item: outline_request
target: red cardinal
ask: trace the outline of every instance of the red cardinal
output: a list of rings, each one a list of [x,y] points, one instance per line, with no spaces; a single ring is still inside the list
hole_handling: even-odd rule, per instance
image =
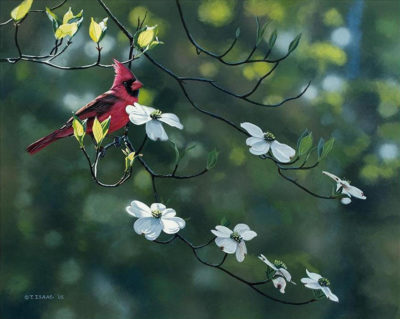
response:
[[[129,115],[125,112],[126,105],[132,105],[138,101],[139,90],[143,84],[137,80],[132,72],[120,62],[114,59],[115,78],[112,86],[110,90],[99,96],[76,112],[75,115],[82,120],[87,119],[87,127],[86,132],[91,133],[94,120],[96,116],[100,122],[111,116],[109,131],[111,133],[125,126],[129,121]],[[32,155],[59,139],[73,135],[72,121],[71,117],[61,128],[33,143],[25,149]]]

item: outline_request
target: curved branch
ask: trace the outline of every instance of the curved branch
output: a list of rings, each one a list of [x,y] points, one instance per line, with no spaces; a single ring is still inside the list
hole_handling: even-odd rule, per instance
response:
[[[279,175],[288,181],[295,185],[309,194],[315,197],[322,199],[336,199],[339,197],[335,196],[330,196],[320,195],[311,191],[293,179],[287,176],[282,173],[282,168],[278,166],[277,167],[277,168]]]
[[[50,8],[50,10],[54,10],[61,7],[62,6],[68,1],[66,0],[62,0],[60,3]],[[41,9],[37,9],[35,10],[30,10],[30,12],[38,12],[45,13],[46,11],[45,9],[39,10]]]

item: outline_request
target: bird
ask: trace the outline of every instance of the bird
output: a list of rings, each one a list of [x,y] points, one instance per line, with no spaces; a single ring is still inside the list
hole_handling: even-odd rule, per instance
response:
[[[115,75],[113,83],[110,89],[106,92],[100,95],[86,105],[75,112],[75,116],[82,120],[87,120],[86,133],[91,134],[93,123],[96,117],[101,122],[111,116],[108,134],[120,129],[127,125],[129,121],[129,115],[125,110],[127,105],[132,105],[138,101],[139,90],[143,85],[127,67],[114,58],[113,66],[115,71]],[[58,129],[28,146],[25,150],[32,155],[38,152],[52,143],[60,139],[73,135],[73,126],[72,128],[73,116],[65,124]]]

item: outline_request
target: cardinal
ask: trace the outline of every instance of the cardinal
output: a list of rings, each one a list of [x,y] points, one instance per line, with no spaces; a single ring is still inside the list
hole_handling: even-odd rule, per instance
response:
[[[138,101],[139,90],[142,86],[142,82],[138,81],[132,72],[120,62],[114,59],[115,78],[110,90],[99,96],[89,103],[76,111],[75,115],[82,120],[87,120],[86,131],[89,135],[92,131],[93,122],[96,117],[101,122],[111,116],[110,122],[109,133],[119,130],[129,122],[129,116],[125,110],[127,105],[132,105]],[[29,145],[26,150],[31,154],[35,154],[52,143],[60,139],[73,135],[73,129],[72,125],[73,117],[71,117],[64,125],[50,134]]]

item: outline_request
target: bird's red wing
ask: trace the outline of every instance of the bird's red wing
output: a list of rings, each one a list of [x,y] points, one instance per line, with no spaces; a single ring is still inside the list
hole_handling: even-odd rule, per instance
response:
[[[82,120],[89,118],[101,115],[109,111],[116,101],[118,101],[118,97],[111,93],[107,92],[96,98],[92,101],[75,112],[75,115],[79,117]],[[67,121],[66,126],[68,126],[72,123],[73,117],[72,117]]]

